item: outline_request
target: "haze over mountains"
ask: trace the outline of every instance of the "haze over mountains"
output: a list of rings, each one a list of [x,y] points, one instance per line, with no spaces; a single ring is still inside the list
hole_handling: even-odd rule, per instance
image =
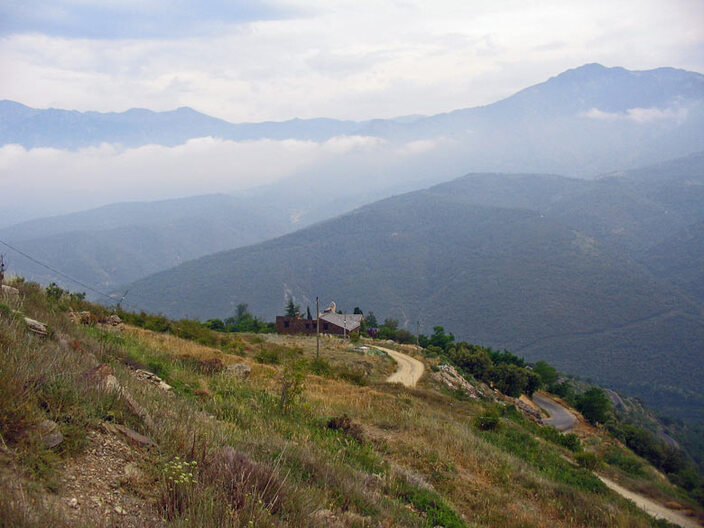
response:
[[[463,339],[509,350],[535,360],[545,358],[556,366],[640,395],[657,408],[701,421],[704,398],[704,300],[691,285],[700,280],[704,247],[690,244],[689,236],[704,219],[704,153],[652,167],[620,173],[590,181],[547,175],[474,174],[424,190],[389,198],[271,241],[198,259],[131,284],[129,299],[138,306],[175,317],[228,317],[239,303],[248,303],[253,312],[270,319],[281,312],[288,294],[303,306],[312,304],[317,294],[336,301],[341,308],[362,307],[414,329],[417,320],[425,333],[440,323]],[[683,256],[668,263],[654,250],[663,244],[677,245],[680,240],[688,247],[673,249]]]
[[[217,184],[217,193],[229,192],[239,176],[254,181],[272,166],[292,164],[271,183],[228,194],[210,194],[158,202],[123,203],[14,225],[0,229],[0,238],[39,260],[100,289],[130,290],[127,303],[177,317],[228,317],[242,301],[267,320],[280,313],[287,294],[308,305],[318,295],[398,319],[413,330],[418,320],[425,331],[440,323],[460,337],[539,359],[640,395],[672,413],[703,421],[704,279],[704,75],[668,68],[640,72],[591,64],[568,71],[491,105],[435,115],[358,122],[321,119],[234,125],[185,108],[163,113],[140,110],[108,114],[31,109],[9,101],[0,102],[0,134],[4,196],[13,196],[0,207],[0,219],[29,217],[57,202],[56,191],[34,182],[62,186],[62,178],[90,182],[89,192],[74,183],[60,199],[87,207],[94,188],[111,197],[151,181],[151,165],[136,174],[111,161],[114,152],[139,152],[145,156],[167,157],[209,135],[219,144],[255,149],[256,156],[226,156],[213,161],[223,175],[210,181],[209,150],[176,156],[172,171],[160,170],[157,191],[168,193],[182,180],[194,185]],[[10,271],[44,282],[54,280],[75,290],[75,285],[9,251]],[[36,162],[59,151],[65,159],[58,177],[51,164]],[[27,195],[11,191],[13,182],[27,181]],[[81,164],[82,156],[94,156],[98,164]],[[103,142],[118,144],[104,151]]]
[[[5,147],[3,173],[13,184],[0,187],[1,192],[12,192],[20,199],[0,207],[0,225],[12,223],[11,218],[27,219],[67,211],[56,207],[56,180],[47,178],[49,172],[72,186],[63,198],[75,210],[116,201],[227,192],[237,189],[266,186],[255,196],[279,202],[289,213],[314,220],[329,217],[374,199],[431,185],[471,171],[536,172],[591,177],[613,170],[641,166],[704,150],[704,75],[670,68],[636,71],[590,64],[565,72],[493,104],[436,115],[354,122],[329,119],[292,120],[283,122],[233,124],[184,108],[165,113],[134,109],[120,114],[32,109],[10,101],[0,103],[0,145],[19,144],[23,149]],[[340,211],[340,199],[354,200],[360,191],[368,197]],[[78,149],[49,162],[59,149]],[[151,186],[154,173],[170,175]],[[17,210],[20,202],[28,211]]]

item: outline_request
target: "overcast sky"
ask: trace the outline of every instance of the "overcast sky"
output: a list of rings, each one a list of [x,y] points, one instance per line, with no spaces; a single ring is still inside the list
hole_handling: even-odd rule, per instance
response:
[[[704,72],[704,0],[535,1],[399,0],[274,0],[262,3],[220,0],[3,0],[0,11],[0,98],[15,100],[31,106],[118,112],[135,106],[163,110],[186,106],[235,122],[322,116],[359,119],[420,113],[427,114],[489,103],[571,68],[590,62],[636,69],[670,66]]]

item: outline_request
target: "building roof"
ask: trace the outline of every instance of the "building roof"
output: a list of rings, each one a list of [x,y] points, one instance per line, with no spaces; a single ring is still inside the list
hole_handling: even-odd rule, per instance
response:
[[[364,316],[360,314],[341,314],[330,312],[320,314],[320,320],[334,324],[348,331],[353,331],[359,327]]]

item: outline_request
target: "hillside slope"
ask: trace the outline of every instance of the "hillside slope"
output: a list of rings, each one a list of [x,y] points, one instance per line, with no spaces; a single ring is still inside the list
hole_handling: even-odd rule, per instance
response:
[[[646,528],[656,521],[605,487],[593,471],[577,466],[583,444],[577,436],[565,436],[530,420],[515,408],[516,400],[500,397],[482,384],[482,400],[466,398],[429,374],[415,390],[382,381],[394,367],[386,356],[359,354],[345,340],[323,339],[321,358],[315,361],[315,339],[294,337],[215,333],[198,325],[174,323],[186,339],[133,327],[115,327],[107,324],[109,312],[67,296],[47,295],[33,283],[19,283],[20,297],[0,302],[0,349],[6,358],[0,374],[0,391],[10,397],[0,400],[0,492],[0,511],[4,525],[23,527],[53,526],[142,527],[169,526],[294,528],[388,526],[417,528],[520,527],[525,526]],[[679,509],[697,508],[693,501],[608,436],[591,429],[584,432],[590,451],[586,458],[605,461],[601,471],[624,486],[641,489],[660,504],[677,499]],[[49,324],[49,336],[31,333],[13,309]],[[298,375],[298,394],[281,405],[282,387]],[[69,310],[93,310],[86,326],[69,321]],[[639,471],[631,475],[609,461],[614,453]],[[417,358],[436,367],[434,361],[415,352]],[[495,418],[492,427],[482,426],[484,418]],[[681,514],[688,527],[695,522]]]
[[[256,243],[281,234],[290,229],[290,223],[283,218],[251,205],[246,200],[224,195],[207,195],[188,198],[162,201],[121,203],[71,214],[35,220],[0,229],[0,239],[37,260],[94,287],[102,289],[110,289],[189,260],[218,251]],[[47,284],[53,281],[63,286],[75,289],[77,285],[0,244],[12,273]]]
[[[342,308],[358,307],[401,320],[402,326],[414,329],[418,320],[424,332],[441,323],[461,337],[496,347],[506,347],[534,359],[546,358],[558,367],[645,395],[654,404],[678,401],[689,408],[681,413],[701,420],[704,326],[701,303],[675,287],[676,276],[662,272],[657,279],[647,266],[657,267],[657,261],[649,262],[647,250],[667,240],[672,231],[699,221],[703,210],[685,204],[698,200],[704,171],[699,170],[704,156],[689,158],[690,178],[686,180],[658,177],[651,182],[631,176],[587,182],[551,176],[521,175],[472,175],[430,189],[384,200],[335,219],[265,243],[205,257],[132,284],[130,300],[138,306],[175,316],[228,317],[239,303],[248,303],[255,313],[268,319],[281,312],[288,294],[305,307],[317,297],[336,300]]]

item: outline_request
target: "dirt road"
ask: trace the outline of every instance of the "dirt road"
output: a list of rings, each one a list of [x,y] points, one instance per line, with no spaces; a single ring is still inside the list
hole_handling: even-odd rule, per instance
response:
[[[549,414],[549,418],[543,419],[542,422],[546,424],[552,425],[561,431],[568,431],[573,428],[576,424],[577,419],[574,415],[555,401],[548,397],[535,393],[532,398],[535,403],[542,408]]]
[[[656,519],[663,519],[682,528],[701,528],[701,525],[695,520],[678,511],[669,509],[645,497],[630,491],[607,478],[597,475],[607,487],[619,494],[635,503],[637,506]]]
[[[408,387],[415,387],[417,382],[423,374],[424,370],[424,366],[422,362],[405,354],[386,348],[376,346],[374,347],[388,354],[399,366],[396,372],[385,381],[393,383],[401,383]]]

